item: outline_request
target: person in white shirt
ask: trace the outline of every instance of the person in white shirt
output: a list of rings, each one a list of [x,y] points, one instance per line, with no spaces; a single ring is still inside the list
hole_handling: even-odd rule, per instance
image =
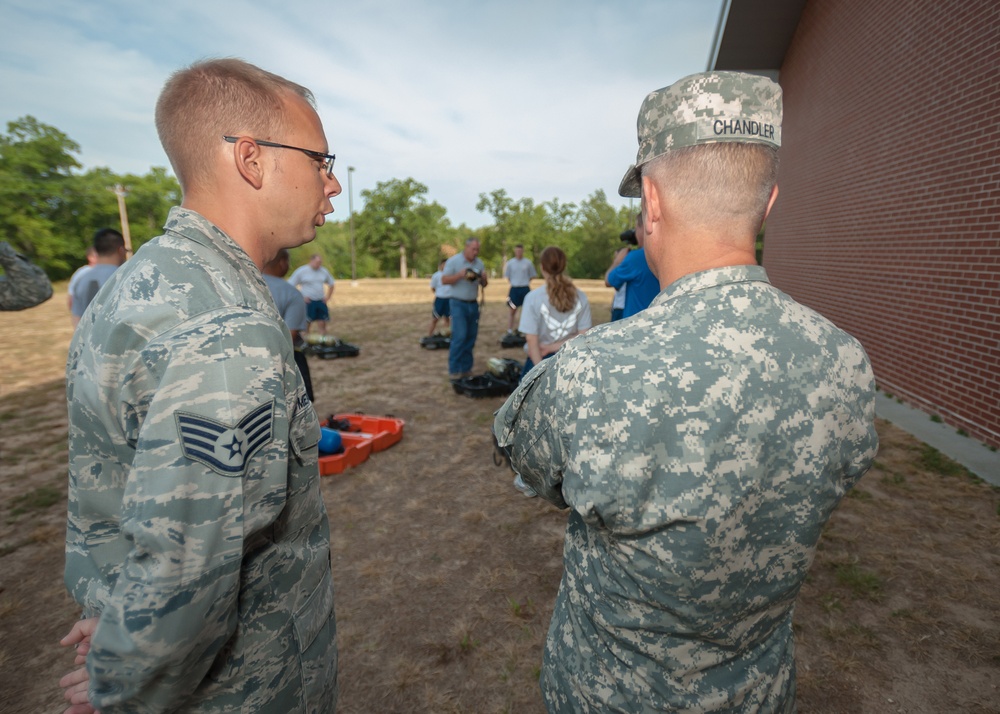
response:
[[[522,379],[536,364],[556,353],[567,341],[592,327],[592,318],[588,299],[582,291],[575,287],[571,279],[564,273],[566,266],[566,254],[557,246],[549,246],[542,251],[540,262],[545,285],[530,291],[524,300],[519,329],[526,339],[525,349],[527,356],[522,375]]]
[[[452,286],[443,284],[441,280],[446,260],[441,260],[437,271],[431,275],[430,288],[435,297],[432,310],[432,318],[427,336],[434,336],[439,319],[443,324],[442,331],[450,331],[450,301]]]
[[[509,308],[508,333],[513,332],[515,321],[515,315],[530,291],[530,283],[533,278],[537,277],[537,273],[532,262],[523,257],[523,245],[518,244],[514,249],[515,257],[508,261],[504,269],[504,277],[510,281],[510,289],[507,302]]]
[[[307,332],[318,332],[325,335],[327,323],[329,319],[328,303],[332,298],[335,286],[334,278],[322,265],[322,255],[313,253],[308,263],[296,269],[289,279],[289,283],[300,290],[306,302],[309,325]]]

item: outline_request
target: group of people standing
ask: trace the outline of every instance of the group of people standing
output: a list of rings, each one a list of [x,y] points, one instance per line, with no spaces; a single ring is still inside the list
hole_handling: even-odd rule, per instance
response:
[[[660,289],[649,306],[624,319],[592,328],[588,300],[565,274],[566,255],[552,246],[538,256],[545,285],[524,294],[520,321],[532,366],[494,418],[493,432],[525,486],[568,513],[563,570],[541,668],[541,694],[549,712],[658,711],[789,712],[796,708],[792,609],[830,512],[875,459],[874,376],[857,340],[772,286],[755,258],[755,237],[777,197],[777,154],[781,133],[781,89],[768,78],[734,72],[709,72],[687,77],[646,96],[638,120],[639,151],[618,192],[641,200],[642,243],[608,272],[608,284],[627,284],[627,307],[640,254]],[[65,583],[83,614],[61,643],[76,646],[76,669],[60,681],[71,711],[335,712],[338,697],[336,629],[330,535],[318,470],[319,422],[294,357],[294,345],[261,272],[283,251],[312,241],[342,190],[312,94],[306,88],[238,59],[201,61],[170,76],[156,105],[156,128],[184,194],[160,235],[110,276],[79,322],[68,355],[69,477]],[[469,373],[479,320],[478,292],[489,283],[474,237],[441,268],[452,325],[451,376]],[[330,299],[332,283],[323,286],[310,303]]]
[[[534,365],[551,356],[569,339],[584,332],[593,325],[588,298],[566,274],[567,260],[565,252],[556,246],[546,247],[538,257],[545,285],[532,291],[530,282],[539,276],[534,263],[524,256],[524,246],[519,244],[514,247],[514,256],[505,263],[503,275],[509,281],[507,334],[514,334],[518,310],[521,316],[515,331],[524,337],[526,357],[522,372],[522,379]],[[451,323],[449,361],[449,378],[454,380],[470,376],[480,314],[479,289],[489,283],[484,264],[478,257],[480,244],[477,238],[469,238],[462,251],[439,264],[439,270],[431,276],[430,287],[435,296],[428,335],[434,335],[438,322]],[[624,298],[623,310],[612,314],[612,320],[628,317],[646,308],[659,292],[659,282],[649,269],[644,256],[640,216],[636,217],[638,248],[630,251],[627,246],[616,252],[613,262],[605,276],[605,282]]]

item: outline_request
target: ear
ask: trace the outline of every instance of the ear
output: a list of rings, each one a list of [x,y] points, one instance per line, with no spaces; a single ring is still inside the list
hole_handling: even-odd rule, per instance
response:
[[[642,187],[641,194],[641,206],[643,225],[647,240],[653,229],[653,224],[658,223],[662,221],[662,208],[658,189],[656,185],[649,176],[643,176],[641,180]]]
[[[779,189],[776,183],[772,188],[764,216],[764,220],[765,222],[778,196]]]
[[[264,171],[263,156],[260,148],[256,143],[245,137],[240,137],[233,146],[232,153],[236,168],[242,178],[255,189],[261,189],[263,182]]]

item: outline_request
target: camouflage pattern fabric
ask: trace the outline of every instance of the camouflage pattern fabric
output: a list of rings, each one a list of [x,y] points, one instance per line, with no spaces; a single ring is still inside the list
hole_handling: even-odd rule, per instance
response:
[[[42,269],[30,263],[14,251],[8,243],[0,241],[0,263],[5,271],[5,275],[0,276],[0,311],[17,311],[36,306],[49,299],[54,292],[50,281]]]
[[[876,452],[873,373],[859,342],[770,285],[760,266],[738,266],[695,273],[675,281],[637,316],[591,329],[534,369],[498,412],[493,429],[525,483],[557,506],[570,508],[564,548],[564,571],[545,648],[541,687],[549,712],[794,712],[795,681],[792,610],[825,522],[842,496],[868,470]]]
[[[637,118],[637,133],[639,145],[635,164],[628,169],[619,186],[620,196],[640,197],[640,167],[649,161],[672,150],[701,144],[724,142],[760,143],[779,148],[781,144],[782,90],[778,84],[767,77],[740,72],[716,71],[695,74],[681,79],[670,86],[653,91],[644,99]]]
[[[197,213],[174,208],[162,235],[147,244],[107,282],[82,320],[71,344],[67,372],[69,411],[69,499],[65,583],[86,616],[101,616],[87,660],[91,702],[103,712],[334,712],[337,698],[337,660],[328,521],[320,490],[317,460],[320,426],[295,365],[290,337],[255,264],[231,239]]]

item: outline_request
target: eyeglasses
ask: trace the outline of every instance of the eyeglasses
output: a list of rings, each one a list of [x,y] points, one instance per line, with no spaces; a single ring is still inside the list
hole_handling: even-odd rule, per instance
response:
[[[325,172],[328,177],[333,177],[333,171],[336,156],[331,154],[327,154],[307,149],[268,141],[250,138],[259,145],[269,147],[291,149],[302,152],[312,159],[319,161],[321,170]],[[224,140],[229,143],[236,143],[239,137],[229,136],[223,136]]]

